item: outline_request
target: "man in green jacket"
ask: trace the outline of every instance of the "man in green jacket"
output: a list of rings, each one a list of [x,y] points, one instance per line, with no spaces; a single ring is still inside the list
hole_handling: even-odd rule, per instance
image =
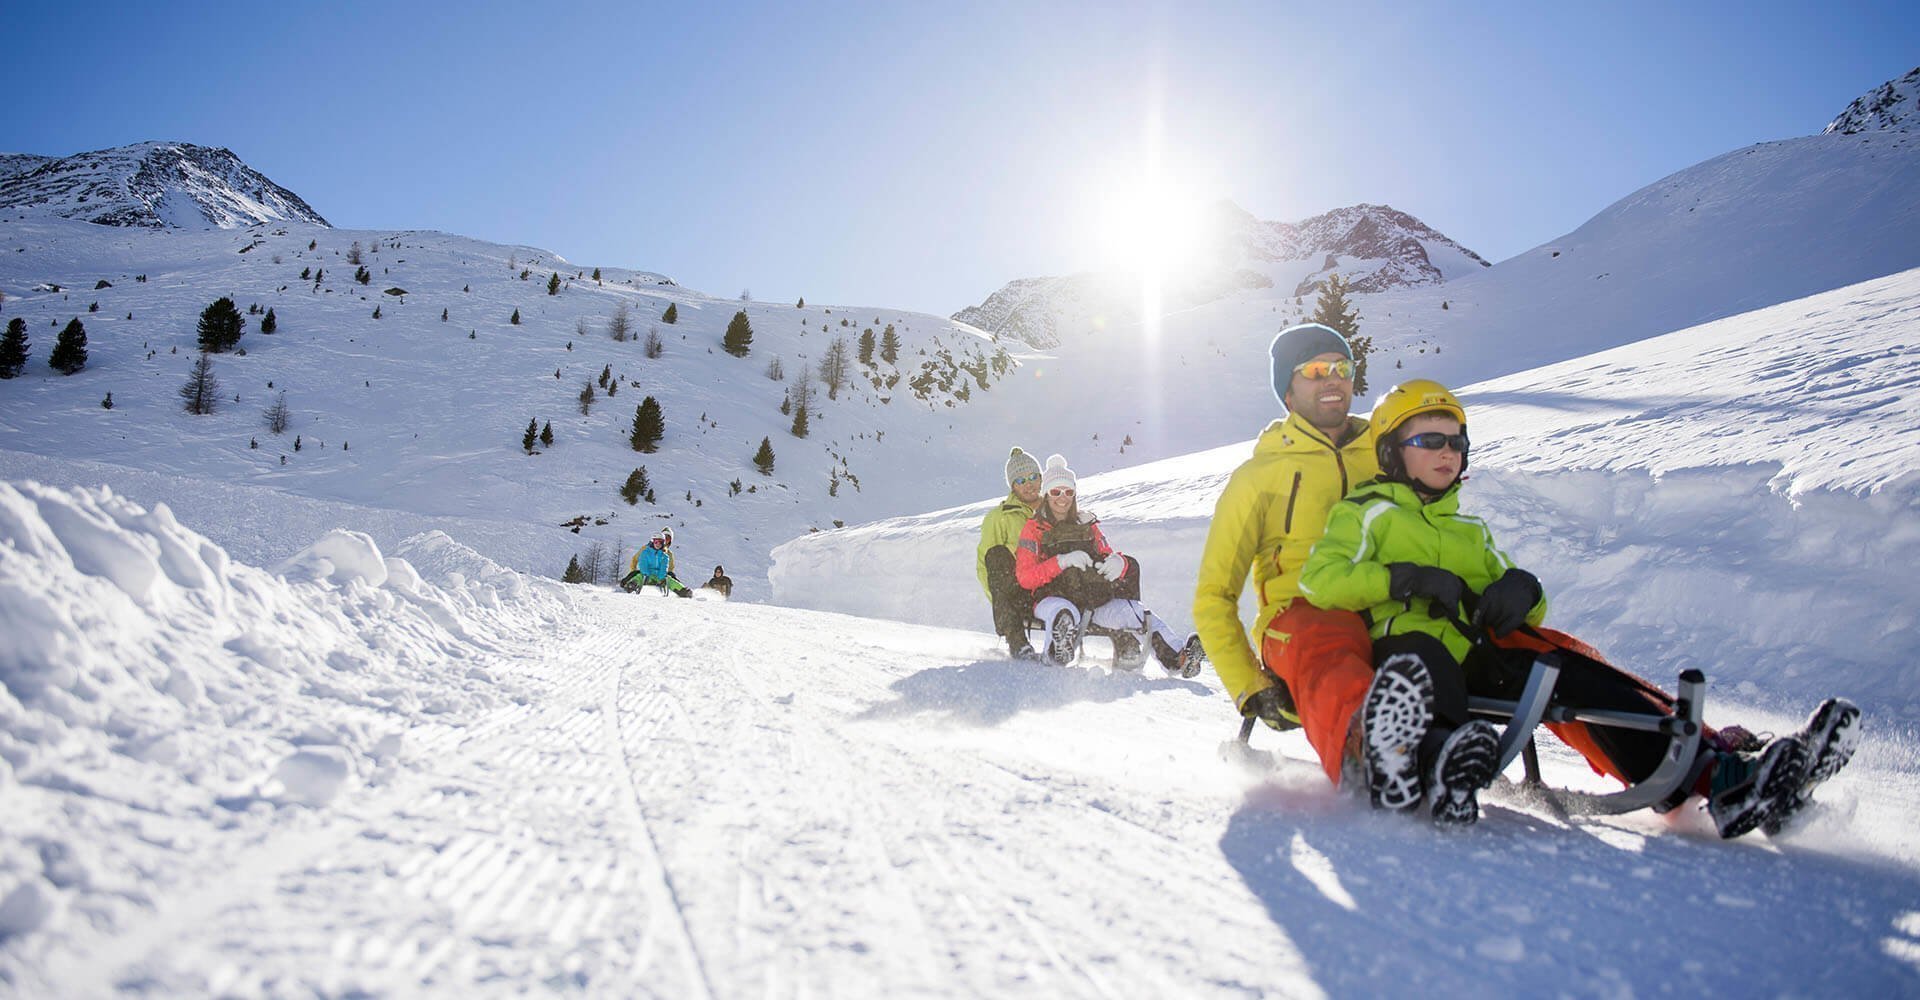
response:
[[[1309,322],[1283,330],[1270,345],[1271,387],[1288,414],[1261,433],[1250,458],[1233,472],[1216,503],[1199,568],[1192,614],[1206,653],[1242,716],[1258,718],[1277,729],[1302,728],[1330,780],[1341,785],[1344,764],[1358,755],[1347,750],[1353,723],[1374,679],[1367,630],[1357,613],[1319,609],[1301,597],[1298,572],[1325,526],[1327,512],[1354,485],[1377,472],[1368,421],[1350,416],[1355,371],[1349,344],[1333,329]],[[1251,572],[1258,608],[1250,636],[1240,617],[1239,603]]]
[[[1027,639],[1026,624],[1033,605],[1033,593],[1020,587],[1016,576],[1014,552],[1026,522],[1032,517],[1041,492],[1041,465],[1034,457],[1017,446],[1012,448],[1005,466],[1005,477],[1010,489],[1006,498],[983,519],[976,555],[976,574],[991,604],[996,634],[1006,639],[1010,655],[1017,660],[1036,660],[1040,658]]]

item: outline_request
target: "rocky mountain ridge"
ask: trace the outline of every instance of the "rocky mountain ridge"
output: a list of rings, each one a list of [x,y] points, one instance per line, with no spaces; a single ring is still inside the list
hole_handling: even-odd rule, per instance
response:
[[[108,225],[150,228],[233,229],[265,222],[296,222],[327,226],[328,222],[303,199],[245,164],[229,149],[174,142],[145,142],[58,158],[22,153],[0,154],[0,220],[21,221],[52,216]]]

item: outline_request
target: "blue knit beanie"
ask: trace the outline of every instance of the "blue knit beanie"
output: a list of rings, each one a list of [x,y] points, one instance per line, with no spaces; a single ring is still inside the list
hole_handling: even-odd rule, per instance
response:
[[[1350,345],[1337,331],[1320,323],[1306,323],[1289,327],[1276,336],[1270,347],[1271,365],[1271,385],[1275,397],[1285,406],[1285,395],[1290,385],[1294,367],[1325,353],[1339,353],[1351,360],[1353,356]]]

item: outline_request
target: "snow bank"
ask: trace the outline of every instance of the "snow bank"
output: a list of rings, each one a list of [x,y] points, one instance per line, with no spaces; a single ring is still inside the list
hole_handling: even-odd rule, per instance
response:
[[[163,504],[147,511],[104,489],[64,490],[23,482],[0,484],[0,814],[7,817],[0,845],[0,940],[34,931],[75,912],[93,918],[149,891],[148,856],[180,837],[199,839],[286,807],[326,807],[395,761],[410,734],[461,725],[494,705],[528,698],[528,684],[491,662],[508,639],[546,634],[570,603],[562,588],[508,572],[438,532],[414,537],[389,558],[364,533],[331,531],[281,567],[282,577],[229,560],[222,549],[178,523]],[[166,834],[144,834],[153,817],[167,817]]]

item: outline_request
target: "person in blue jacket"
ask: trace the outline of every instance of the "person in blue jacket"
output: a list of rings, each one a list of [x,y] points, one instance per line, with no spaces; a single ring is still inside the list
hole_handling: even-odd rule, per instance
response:
[[[657,586],[679,597],[692,598],[692,592],[674,574],[674,558],[671,551],[672,530],[669,526],[650,540],[648,544],[636,552],[630,563],[630,572],[619,582],[624,589],[636,589],[646,586]]]

